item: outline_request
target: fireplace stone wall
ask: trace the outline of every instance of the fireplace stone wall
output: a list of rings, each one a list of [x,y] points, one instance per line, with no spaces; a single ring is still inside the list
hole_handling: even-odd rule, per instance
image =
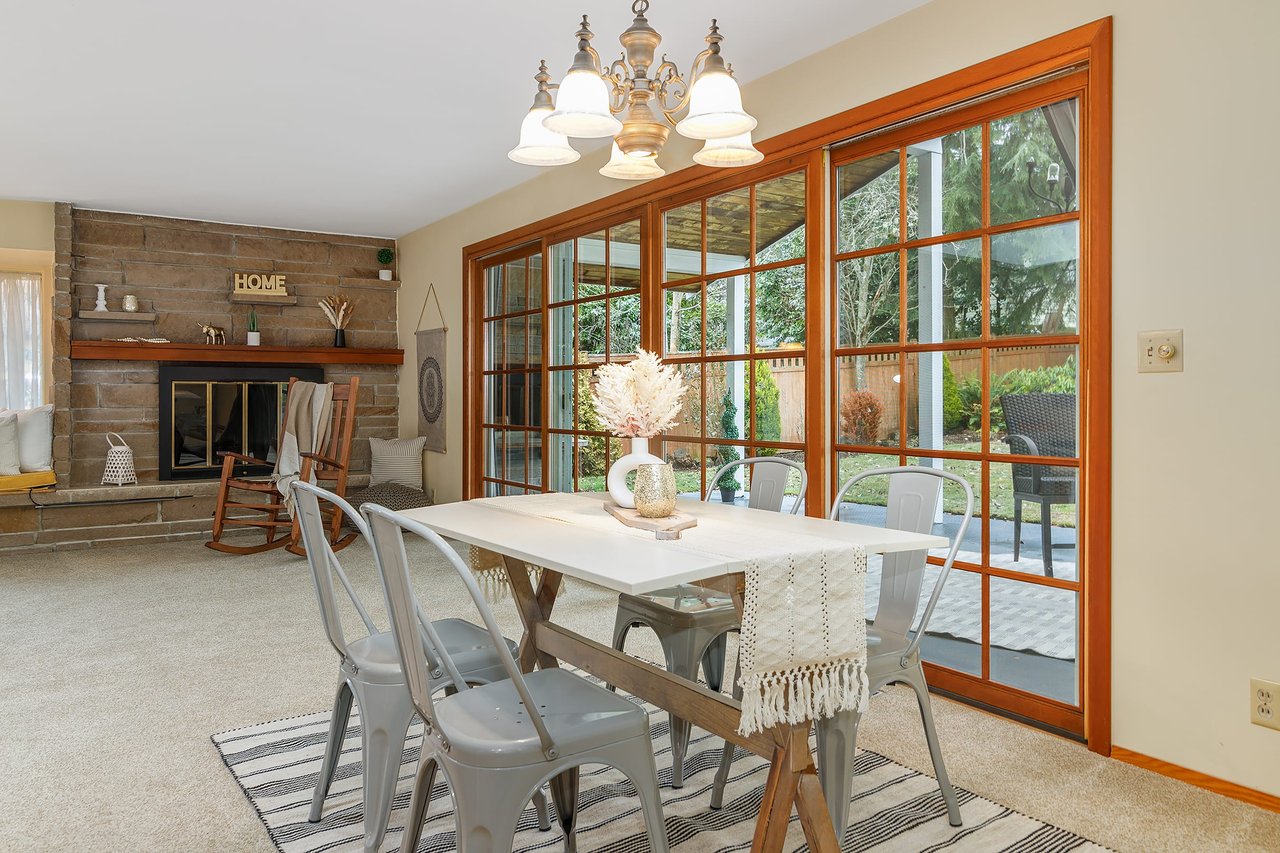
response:
[[[59,204],[56,214],[55,389],[55,461],[61,485],[84,486],[100,483],[109,431],[121,434],[134,450],[140,483],[158,481],[158,367],[150,362],[70,360],[69,340],[100,340],[124,337],[162,337],[177,342],[202,342],[199,321],[225,328],[229,344],[244,344],[249,305],[230,302],[232,271],[282,272],[297,305],[255,305],[264,346],[329,346],[333,332],[316,303],[330,293],[343,293],[356,303],[356,312],[347,334],[349,347],[397,347],[397,282],[378,279],[377,250],[395,245],[390,239],[294,231],[81,209]],[[395,438],[398,427],[397,367],[384,365],[329,365],[324,369],[327,381],[345,382],[355,373],[362,377],[353,456],[356,472],[368,470],[368,437]],[[105,284],[108,308],[118,311],[125,294],[137,296],[140,312],[157,314],[154,323],[100,321],[84,316],[94,308],[97,284]]]

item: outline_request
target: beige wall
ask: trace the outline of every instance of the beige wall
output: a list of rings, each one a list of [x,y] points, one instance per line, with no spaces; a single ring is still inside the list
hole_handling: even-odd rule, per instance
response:
[[[1273,90],[1280,68],[1271,35],[1280,29],[1280,5],[1270,0],[1238,0],[1228,6],[1179,0],[1077,0],[1071,4],[1020,0],[939,0],[745,87],[746,104],[761,120],[759,139],[869,101],[1109,14],[1115,17],[1114,154],[1114,240],[1113,723],[1115,744],[1280,796],[1280,734],[1248,723],[1248,677],[1280,678],[1280,563],[1275,556],[1277,456],[1269,446],[1280,433],[1280,387],[1271,368],[1280,294],[1272,253],[1280,173],[1261,151],[1280,134]],[[594,175],[604,156],[598,152],[400,239],[402,300],[417,307],[430,280],[440,291],[450,324],[449,455],[428,460],[433,484],[442,499],[460,497],[461,461],[461,247],[618,189],[620,185]],[[1139,329],[1186,328],[1186,373],[1173,375],[1137,375],[1135,338]],[[681,143],[662,158],[670,166],[688,162],[689,147]],[[414,409],[401,407],[402,433],[415,431]],[[402,394],[413,400],[412,371],[403,371]],[[401,345],[412,348],[412,328],[401,329]]]
[[[54,247],[54,203],[4,200],[0,198],[0,247],[14,249],[35,250],[52,252]]]
[[[54,228],[54,203],[0,200],[0,270],[37,273],[41,275],[47,305],[51,309],[44,312],[44,338],[45,342],[44,363],[46,401],[52,399],[52,298],[54,286],[53,268]]]

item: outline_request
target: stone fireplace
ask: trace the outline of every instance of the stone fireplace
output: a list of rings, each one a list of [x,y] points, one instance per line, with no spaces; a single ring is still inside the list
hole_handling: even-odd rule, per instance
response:
[[[82,547],[114,540],[200,537],[210,528],[215,482],[177,479],[181,475],[209,476],[208,454],[237,442],[274,453],[274,441],[244,424],[248,410],[265,406],[271,382],[287,382],[291,374],[343,384],[356,374],[361,378],[352,451],[353,482],[360,485],[369,465],[369,437],[394,438],[398,433],[398,371],[404,355],[397,348],[397,282],[378,279],[377,251],[396,245],[386,238],[338,235],[80,209],[56,204],[53,324],[54,467],[58,477],[58,491],[0,498],[0,547]],[[264,386],[239,398],[240,428],[232,429],[238,390],[205,391],[206,430],[191,430],[199,395],[193,388],[177,411],[188,424],[174,456],[173,395],[162,405],[160,372],[190,368],[239,370],[239,393],[257,382]],[[248,272],[284,276],[296,304],[247,304],[231,300],[234,274]],[[120,434],[133,449],[139,482],[135,487],[101,487],[108,432]],[[331,293],[346,296],[356,305],[345,349],[333,348],[334,334],[317,303]],[[257,313],[262,346],[245,346],[249,310]],[[226,346],[205,344],[201,322],[226,330]],[[94,313],[97,285],[105,285],[109,314]],[[167,339],[172,343],[153,345],[117,342],[122,337]],[[136,297],[137,312],[121,311],[126,294]],[[211,428],[210,415],[219,413],[225,422]]]

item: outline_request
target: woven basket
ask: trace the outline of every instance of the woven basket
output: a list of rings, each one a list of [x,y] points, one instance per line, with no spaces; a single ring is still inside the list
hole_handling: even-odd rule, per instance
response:
[[[124,485],[137,483],[137,479],[134,464],[133,451],[118,433],[108,433],[107,437],[110,447],[107,453],[107,459],[101,484]],[[118,445],[112,441],[112,435],[121,442]]]

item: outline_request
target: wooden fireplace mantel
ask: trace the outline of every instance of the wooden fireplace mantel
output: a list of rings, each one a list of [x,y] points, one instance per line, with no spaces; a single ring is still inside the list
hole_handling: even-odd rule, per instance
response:
[[[246,364],[404,364],[404,353],[402,349],[217,345],[181,343],[152,344],[109,341],[72,340],[70,351],[71,359]]]

